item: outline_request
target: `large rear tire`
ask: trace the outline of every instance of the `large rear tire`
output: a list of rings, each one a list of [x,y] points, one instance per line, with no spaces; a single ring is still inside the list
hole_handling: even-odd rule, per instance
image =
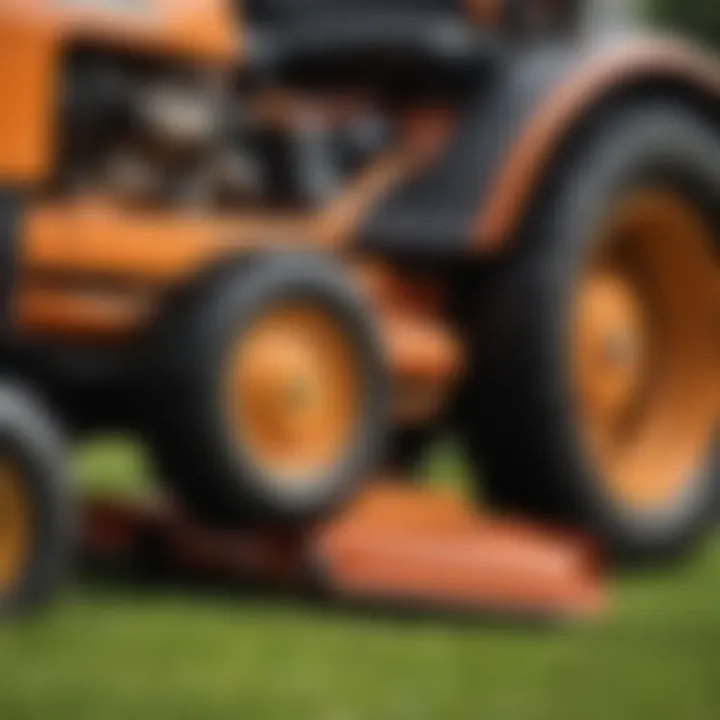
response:
[[[386,431],[386,401],[384,365],[370,314],[339,266],[320,256],[278,253],[258,256],[207,281],[174,318],[166,332],[153,377],[160,394],[152,409],[151,439],[162,476],[189,510],[221,523],[248,520],[298,521],[328,512],[347,499],[376,463]]]
[[[717,464],[718,390],[720,375],[717,347],[720,178],[720,132],[682,105],[658,100],[620,109],[597,128],[553,178],[551,199],[531,214],[517,252],[499,272],[476,317],[477,372],[464,423],[467,449],[476,466],[483,466],[486,497],[499,506],[578,526],[595,533],[618,559],[645,560],[672,557],[688,550],[711,525],[718,499]]]

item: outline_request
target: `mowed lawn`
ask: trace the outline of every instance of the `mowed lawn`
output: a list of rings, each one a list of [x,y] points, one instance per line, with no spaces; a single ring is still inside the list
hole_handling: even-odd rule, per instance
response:
[[[38,624],[0,633],[0,720],[44,718],[50,720],[135,720],[171,718],[213,718],[298,720],[471,719],[615,720],[622,718],[661,720],[717,720],[720,716],[720,539],[688,567],[673,574],[614,581],[612,611],[607,618],[592,627],[544,629],[418,618],[401,621],[367,613],[338,612],[243,597],[232,599],[191,592],[110,590],[85,582],[73,588],[57,610]],[[87,449],[78,462],[85,483],[111,491],[135,491],[126,478],[144,473],[136,454],[118,442]]]

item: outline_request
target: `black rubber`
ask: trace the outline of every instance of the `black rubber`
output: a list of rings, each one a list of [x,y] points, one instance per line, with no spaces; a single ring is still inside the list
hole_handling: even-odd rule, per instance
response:
[[[31,544],[28,557],[20,576],[10,587],[0,588],[0,617],[5,620],[31,614],[46,606],[56,595],[67,576],[73,543],[75,514],[72,490],[66,473],[65,458],[61,436],[47,409],[34,397],[10,383],[1,383],[0,388],[0,455],[19,469],[22,476],[26,502],[32,513]]]
[[[256,256],[237,266],[207,278],[170,320],[162,335],[157,360],[153,366],[149,437],[162,476],[189,511],[225,524],[251,520],[259,522],[294,522],[331,511],[350,496],[356,487],[376,464],[386,435],[386,381],[384,364],[371,315],[338,264],[315,254],[275,253]],[[348,343],[353,346],[362,373],[363,403],[354,438],[347,451],[326,476],[306,486],[301,483],[295,487],[273,482],[253,463],[241,445],[231,435],[219,386],[227,351],[240,340],[258,313],[276,304],[310,301],[336,316],[347,332]]]
[[[607,496],[583,448],[571,408],[565,352],[573,283],[579,276],[583,260],[592,249],[603,215],[622,192],[649,185],[671,186],[698,206],[717,227],[720,204],[720,131],[712,123],[673,101],[659,98],[620,107],[600,122],[570,158],[565,157],[527,219],[517,250],[492,277],[472,320],[471,341],[476,348],[475,376],[461,417],[467,452],[478,469],[483,468],[483,493],[494,505],[578,526],[596,534],[615,558],[626,561],[647,561],[673,558],[686,552],[709,529],[718,499],[718,444],[712,442],[684,491],[659,510],[643,512],[624,509]]]

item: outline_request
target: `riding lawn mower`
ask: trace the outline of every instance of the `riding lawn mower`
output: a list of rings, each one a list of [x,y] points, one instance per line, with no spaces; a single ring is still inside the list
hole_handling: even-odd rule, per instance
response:
[[[372,528],[354,526],[356,541],[382,543],[369,561],[358,549],[333,566],[356,590],[371,575],[376,589],[397,579],[410,560],[398,550],[410,525],[425,549],[414,561],[428,568],[438,524],[457,535],[476,522],[470,500],[446,518],[433,502],[418,503],[418,460],[438,437],[451,435],[467,457],[479,501],[494,512],[586,535],[613,561],[657,561],[682,555],[711,530],[717,517],[720,269],[720,64],[710,53],[677,38],[646,34],[600,21],[595,3],[563,0],[0,0],[0,178],[1,372],[21,386],[0,394],[0,425],[5,457],[1,478],[0,580],[6,607],[20,610],[49,594],[72,540],[73,512],[50,410],[73,440],[100,429],[121,428],[138,434],[149,448],[174,511],[218,533],[253,533],[294,548],[292,539],[352,515],[374,487]],[[460,541],[417,587],[449,585]]]

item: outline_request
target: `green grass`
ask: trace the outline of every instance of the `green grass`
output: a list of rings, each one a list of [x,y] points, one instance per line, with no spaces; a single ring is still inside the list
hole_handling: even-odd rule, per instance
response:
[[[56,611],[37,624],[0,633],[0,719],[103,720],[137,718],[211,718],[300,720],[469,719],[616,720],[622,718],[665,720],[716,720],[720,715],[720,541],[715,541],[703,555],[677,574],[634,578],[615,583],[611,615],[593,627],[545,630],[421,619],[398,622],[382,616],[323,610],[243,598],[235,600],[158,590],[134,595],[89,585],[74,588]],[[143,467],[134,454],[118,443],[88,450],[80,460],[80,473],[85,483],[114,492],[137,491],[124,483],[129,473]]]

